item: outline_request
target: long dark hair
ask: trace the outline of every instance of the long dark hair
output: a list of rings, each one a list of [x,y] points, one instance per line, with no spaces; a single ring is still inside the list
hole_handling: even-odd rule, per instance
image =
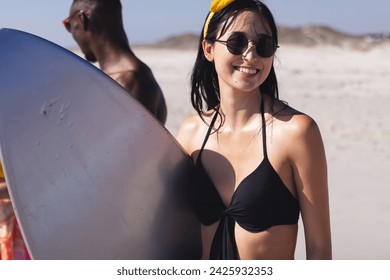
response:
[[[202,30],[199,42],[197,56],[191,77],[192,88],[191,91],[191,99],[192,105],[203,120],[202,112],[212,109],[216,110],[220,103],[220,97],[218,77],[214,64],[205,58],[202,46],[203,39],[211,41],[216,39],[218,32],[222,36],[230,25],[241,11],[252,11],[259,14],[265,26],[269,28],[271,35],[278,46],[278,38],[277,27],[272,14],[268,7],[260,1],[256,0],[235,0],[230,4],[219,12],[215,13],[210,22],[208,28],[206,38],[203,38],[204,30]],[[273,65],[266,80],[259,87],[261,93],[271,97],[273,99],[279,99],[278,85],[274,67]]]

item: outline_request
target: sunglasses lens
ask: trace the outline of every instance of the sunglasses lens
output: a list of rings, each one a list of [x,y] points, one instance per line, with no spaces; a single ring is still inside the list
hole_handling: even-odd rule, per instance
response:
[[[79,17],[84,16],[85,18],[85,14],[82,10],[78,10],[74,12],[73,12],[69,17],[64,20],[63,19],[63,24],[65,28],[66,28],[68,32],[71,32],[72,27],[71,26],[71,21],[77,14]]]
[[[68,20],[65,24],[65,28],[66,28],[68,32],[71,32],[71,26],[69,21]]]
[[[230,52],[234,55],[240,55],[244,53],[247,48],[248,44],[248,41],[244,34],[237,33],[230,36],[227,41],[227,47],[229,51]]]
[[[275,54],[276,48],[277,48],[275,43],[271,36],[266,35],[262,35],[259,39],[256,45],[256,50],[259,56],[266,58],[270,57]]]
[[[241,55],[247,50],[248,44],[248,40],[244,34],[238,33],[234,33],[236,34],[231,35],[226,42],[227,47],[230,53],[234,55]],[[256,44],[256,50],[259,56],[266,58],[273,56],[275,54],[277,47],[272,37],[267,35],[261,35],[258,40]]]

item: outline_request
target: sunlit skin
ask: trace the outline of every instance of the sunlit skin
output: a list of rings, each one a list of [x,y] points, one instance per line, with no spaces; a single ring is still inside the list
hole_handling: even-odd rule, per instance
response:
[[[224,113],[225,121],[220,130],[210,136],[201,159],[205,168],[226,206],[230,204],[232,196],[242,180],[255,170],[263,160],[263,154],[260,105],[264,101],[266,123],[267,147],[268,156],[271,164],[293,196],[299,200],[305,232],[307,259],[331,259],[330,227],[328,199],[326,158],[319,128],[311,118],[276,100],[272,108],[270,98],[260,93],[259,86],[266,80],[275,57],[263,58],[258,55],[251,41],[244,55],[232,55],[223,44],[216,42],[212,43],[203,41],[204,56],[214,64],[219,77],[220,93],[220,111]],[[288,225],[274,226],[262,232],[249,232],[236,223],[235,236],[240,259],[294,259],[298,225]],[[191,116],[183,122],[178,135],[178,139],[195,163],[213,115],[211,111],[204,115],[207,125],[197,115]],[[249,40],[257,40],[259,34],[271,34],[255,12],[245,11],[240,14],[226,32],[218,39],[225,40],[234,32],[243,32]],[[202,245],[202,259],[208,258],[212,241],[219,222],[209,226],[201,225]],[[214,127],[219,127],[218,120]]]

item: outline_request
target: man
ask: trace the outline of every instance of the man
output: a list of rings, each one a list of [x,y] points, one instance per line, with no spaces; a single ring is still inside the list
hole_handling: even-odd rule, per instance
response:
[[[123,27],[122,14],[122,7],[119,0],[74,0],[71,7],[69,17],[63,21],[66,29],[70,32],[84,54],[86,59],[91,62],[97,62],[102,70],[121,85],[133,96],[137,99],[164,125],[167,117],[167,110],[165,100],[162,92],[149,67],[139,59],[136,56],[131,49]]]

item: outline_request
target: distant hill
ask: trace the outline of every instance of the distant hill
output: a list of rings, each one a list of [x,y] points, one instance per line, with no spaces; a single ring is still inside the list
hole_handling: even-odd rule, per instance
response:
[[[347,34],[325,26],[308,26],[296,28],[281,26],[279,28],[279,40],[280,44],[285,44],[309,47],[322,46],[331,46],[345,48],[350,48],[362,50],[368,49],[374,46],[384,44],[390,44],[390,40],[372,40],[368,34],[357,36]],[[153,44],[146,45],[142,45],[142,47],[164,48],[177,49],[193,49],[197,47],[199,37],[195,34],[187,33],[170,37]]]
[[[279,27],[280,44],[286,44],[299,45],[308,47],[323,46],[330,46],[351,48],[364,49],[370,47],[372,42],[368,40],[368,36],[364,35],[356,36],[347,34],[325,26],[308,26],[304,27],[297,28],[285,27]]]
[[[193,34],[187,33],[189,34],[185,34],[177,36],[173,36],[161,41],[156,44],[155,45],[155,46],[165,48],[173,48],[188,49],[197,48],[197,47],[199,36],[195,34]]]

